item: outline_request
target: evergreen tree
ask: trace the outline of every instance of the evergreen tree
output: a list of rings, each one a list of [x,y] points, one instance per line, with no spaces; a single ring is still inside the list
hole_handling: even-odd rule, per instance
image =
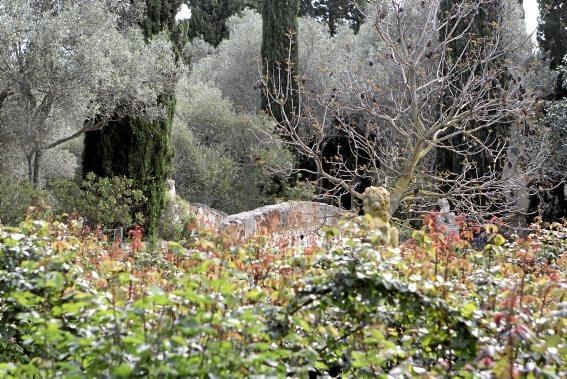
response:
[[[301,0],[299,16],[307,15],[321,20],[327,24],[331,35],[335,35],[338,27],[341,23],[346,23],[357,33],[364,20],[364,15],[362,11],[369,2],[365,0]]]
[[[148,200],[143,213],[145,224],[146,233],[153,234],[162,211],[165,206],[165,182],[170,170],[172,155],[170,144],[170,138],[174,107],[175,102],[171,94],[164,94],[158,99],[167,111],[166,117],[154,121],[150,121],[140,117],[126,117],[110,122],[100,131],[87,133],[84,140],[83,165],[83,178],[91,171],[99,176],[125,176],[134,180],[135,186],[143,191]],[[146,17],[142,22],[141,27],[147,39],[163,30],[168,30],[174,37],[175,25],[175,17],[181,4],[181,0],[147,0]]]
[[[169,32],[170,38],[174,46],[174,52],[178,58],[179,53],[187,41],[189,25],[185,22],[177,24],[175,17],[184,1],[182,0],[146,0],[146,16],[140,25],[147,39],[165,30]]]
[[[500,25],[503,14],[501,0],[493,0],[480,4],[476,11],[469,14],[467,19],[458,19],[458,25],[451,22],[451,17],[462,0],[441,0],[438,17],[443,21],[449,19],[448,25],[440,33],[440,40],[446,40],[448,34],[457,35],[468,29],[467,33],[461,38],[453,39],[448,43],[446,54],[449,60],[453,61],[462,60],[463,64],[474,59],[474,54],[482,54],[482,49],[493,44],[495,25]],[[489,132],[486,128],[480,128],[472,139],[459,137],[452,140],[453,150],[441,149],[437,150],[437,166],[439,171],[448,173],[450,179],[463,173],[463,164],[465,160],[473,165],[473,169],[469,171],[467,177],[473,180],[478,179],[495,171],[500,172],[502,162],[496,161],[480,147],[477,154],[465,156],[456,152],[466,150],[467,144],[475,143],[474,140],[482,141],[487,146],[492,146],[501,143],[509,128],[509,123],[502,123],[493,127],[493,132]],[[457,94],[466,82],[468,77],[474,73],[464,69],[461,74],[454,77],[453,80]],[[444,97],[442,108],[454,101],[453,94],[447,93]],[[504,87],[507,78],[501,77],[494,82],[495,91],[497,86]],[[498,61],[494,61],[491,65],[503,65],[503,58]],[[471,55],[471,59],[462,56],[463,52]],[[475,44],[478,48],[470,49],[471,43]]]
[[[257,8],[260,0],[187,0],[186,2],[191,10],[191,17],[189,20],[189,38],[201,37],[207,42],[216,47],[223,39],[229,38],[229,32],[226,24],[226,20],[233,15],[240,12],[246,7]]]
[[[562,61],[567,53],[567,1],[563,0],[538,0],[539,7],[541,18],[538,28],[538,42],[543,51],[548,54],[550,61],[550,68],[555,69],[562,64]]]
[[[262,108],[279,122],[283,122],[284,118],[292,119],[299,103],[297,78],[298,58],[297,33],[298,27],[297,17],[299,9],[299,0],[264,0],[262,6],[263,27],[261,53],[263,69],[263,74],[266,79],[266,86],[264,95],[262,99]]]
[[[146,36],[149,37],[165,30],[173,31],[176,26],[175,16],[177,13],[182,3],[182,0],[168,0],[164,1],[160,0],[146,0],[146,17],[142,23],[142,28]]]
[[[301,16],[309,16],[314,18],[318,17],[318,15],[316,11],[316,9],[312,0],[300,0],[299,8],[299,12],[298,15]]]
[[[538,27],[538,43],[543,52],[547,54],[551,69],[556,70],[561,66],[565,64],[564,60],[567,55],[567,0],[538,0],[539,9],[541,18]],[[530,212],[536,213],[539,209],[543,208],[543,218],[549,220],[556,220],[567,217],[567,172],[550,172],[551,183],[538,183],[539,188],[548,188],[531,198]],[[567,87],[564,85],[567,73],[563,70],[559,70],[553,93],[549,98],[550,102],[547,105],[545,110],[546,116],[545,121],[550,129],[554,130],[555,135],[559,136],[558,141],[562,141],[562,136],[564,128],[564,118],[557,116],[563,108],[563,116],[567,108],[562,106],[567,100]],[[542,202],[548,206],[542,206]]]

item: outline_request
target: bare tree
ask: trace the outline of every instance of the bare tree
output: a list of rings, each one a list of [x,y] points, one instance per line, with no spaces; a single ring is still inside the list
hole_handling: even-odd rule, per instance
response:
[[[391,194],[391,211],[431,204],[440,198],[448,197],[458,210],[481,215],[494,209],[510,210],[517,198],[516,193],[526,188],[526,180],[537,172],[546,154],[546,137],[529,128],[531,115],[537,96],[522,80],[530,74],[525,59],[518,59],[517,51],[531,50],[529,37],[519,38],[511,33],[509,22],[502,17],[492,27],[490,38],[479,37],[472,32],[472,20],[480,8],[492,0],[463,1],[456,4],[447,17],[439,17],[439,0],[380,0],[374,2],[367,17],[367,28],[371,28],[372,40],[365,40],[366,60],[361,64],[372,71],[371,75],[356,73],[356,67],[362,62],[354,62],[329,75],[339,77],[336,87],[320,91],[307,90],[308,83],[300,89],[301,103],[299,117],[278,122],[277,128],[293,148],[313,162],[311,173],[327,184],[326,195],[337,196],[348,194],[360,200],[364,183],[386,186]],[[462,156],[461,171],[451,175],[436,168],[435,154],[440,148]],[[481,168],[470,157],[483,155],[490,166]],[[283,103],[280,96],[274,96],[270,102],[272,112]],[[493,138],[497,125],[507,124],[506,134]],[[328,145],[333,136],[340,136],[341,145]],[[462,49],[457,56],[451,52],[456,42]],[[515,1],[502,7],[516,6]]]

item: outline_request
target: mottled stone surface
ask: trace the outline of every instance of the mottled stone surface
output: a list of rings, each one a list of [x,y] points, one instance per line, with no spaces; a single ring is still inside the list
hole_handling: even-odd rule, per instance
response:
[[[325,204],[305,201],[291,201],[278,204],[265,206],[257,209],[232,215],[227,214],[201,204],[190,204],[191,212],[195,215],[197,224],[204,227],[213,228],[223,233],[232,240],[242,242],[258,236],[267,236],[270,245],[307,246],[321,243],[322,227],[335,225],[344,213],[339,208]]]
[[[217,210],[205,205],[196,203],[191,203],[189,208],[191,213],[195,216],[197,224],[202,227],[209,228],[218,229],[223,220],[229,216],[221,211]]]
[[[397,228],[391,226],[389,221],[391,217],[390,210],[390,194],[384,187],[368,187],[363,194],[363,210],[369,226],[374,230],[380,232],[381,236],[381,242],[384,246],[397,247],[399,243],[399,233]]]
[[[437,204],[440,208],[439,212],[436,217],[436,221],[442,232],[446,235],[456,234],[457,236],[459,233],[459,228],[456,222],[456,217],[455,213],[451,211],[450,205],[447,199],[443,198],[438,200]]]
[[[171,179],[167,179],[166,182],[166,184],[167,196],[172,199],[175,199],[176,195],[175,181]]]
[[[379,218],[385,222],[389,222],[390,218],[390,194],[385,188],[381,187],[368,187],[363,194],[363,209],[364,213],[371,216],[375,218]]]
[[[234,239],[243,241],[259,235],[268,236],[271,244],[307,244],[314,243],[319,239],[323,226],[331,226],[337,223],[342,214],[340,209],[326,204],[303,201],[291,201],[278,204],[266,206],[250,211],[228,216],[221,224],[219,229]]]

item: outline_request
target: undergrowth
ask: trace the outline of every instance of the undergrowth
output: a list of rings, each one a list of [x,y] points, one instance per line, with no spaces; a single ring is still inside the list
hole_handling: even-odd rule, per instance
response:
[[[127,244],[107,240],[102,233],[84,228],[80,220],[55,221],[27,220],[18,227],[0,227],[0,376],[5,378],[158,377],[342,376],[347,377],[565,377],[567,373],[567,306],[566,295],[567,227],[559,224],[537,229],[528,237],[503,238],[497,221],[481,226],[459,219],[461,233],[446,233],[432,215],[399,249],[380,247],[381,235],[356,220],[328,230],[322,247],[295,248],[269,245],[264,237],[234,247],[226,237],[207,231],[194,229],[182,243],[170,242],[160,250],[145,243],[141,229],[134,229]],[[472,248],[481,236],[486,242],[479,248]]]

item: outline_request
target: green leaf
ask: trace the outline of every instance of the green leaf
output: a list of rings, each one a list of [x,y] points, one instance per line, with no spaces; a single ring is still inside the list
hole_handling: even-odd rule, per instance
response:
[[[368,363],[367,355],[365,352],[357,351],[353,351],[351,354],[353,360],[352,361],[352,366],[356,368],[360,368],[369,366],[369,361]]]
[[[31,307],[41,303],[44,299],[41,297],[37,296],[32,293],[28,291],[25,291],[21,292],[15,292],[10,295],[19,303],[25,307]]]
[[[127,378],[132,374],[133,370],[133,368],[128,364],[124,363],[112,369],[113,376],[114,375],[119,378]]]
[[[467,303],[461,308],[461,313],[464,317],[469,318],[470,318],[477,309],[477,307],[475,303],[471,302]]]
[[[492,245],[493,244],[496,246],[502,246],[504,245],[506,241],[504,237],[502,235],[498,234],[497,234],[493,237],[492,241]]]

